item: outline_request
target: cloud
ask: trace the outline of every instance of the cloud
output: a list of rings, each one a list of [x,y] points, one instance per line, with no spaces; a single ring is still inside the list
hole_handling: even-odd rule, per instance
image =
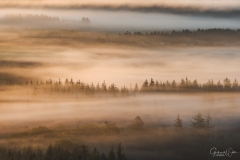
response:
[[[20,61],[16,61],[4,60],[0,60],[0,67],[3,68],[25,68],[32,67],[30,68],[34,67],[38,67],[43,65],[39,62],[34,62]]]
[[[240,16],[240,11],[239,7],[234,7],[236,8],[230,7],[221,8],[219,7],[205,7],[189,5],[182,6],[170,5],[128,5],[130,4],[122,5],[116,5],[110,4],[104,5],[100,4],[94,5],[96,4],[76,4],[72,3],[66,4],[51,4],[37,3],[39,4],[34,3],[30,3],[20,4],[16,3],[2,4],[0,2],[0,8],[37,8],[50,9],[71,10],[81,10],[86,9],[93,10],[114,11],[129,11],[145,13],[167,13],[180,15],[199,16],[219,17],[234,18],[239,18]]]

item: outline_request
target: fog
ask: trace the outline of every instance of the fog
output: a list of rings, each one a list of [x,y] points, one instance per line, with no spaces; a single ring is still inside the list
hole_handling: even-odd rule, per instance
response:
[[[135,48],[107,48],[103,46],[101,50],[94,48],[70,49],[66,48],[45,48],[45,50],[39,53],[37,48],[29,50],[24,53],[25,49],[20,49],[16,52],[8,51],[12,56],[2,55],[1,67],[0,71],[16,74],[19,76],[30,76],[44,80],[51,78],[55,80],[61,79],[72,78],[76,81],[80,79],[83,82],[96,84],[105,81],[108,85],[115,83],[118,87],[125,85],[129,87],[130,85],[134,86],[136,82],[141,86],[145,79],[149,79],[152,78],[159,81],[175,80],[179,82],[181,79],[187,77],[192,80],[197,79],[199,82],[204,83],[211,79],[212,79],[216,82],[227,77],[233,81],[235,78],[240,80],[240,75],[238,71],[240,55],[238,53],[240,48],[220,47],[216,48],[207,47],[177,48],[163,47],[159,49],[154,49],[148,50]],[[26,64],[22,66],[21,64]]]
[[[24,83],[30,80],[37,81],[50,79],[57,81],[60,79],[64,82],[66,78],[94,85],[101,84],[105,81],[108,86],[113,83],[119,87],[125,86],[129,88],[133,88],[136,82],[140,88],[145,80],[152,78],[156,81],[163,82],[176,80],[179,83],[183,77],[192,80],[196,80],[200,83],[204,83],[211,79],[216,83],[219,79],[222,83],[227,76],[232,82],[235,78],[240,80],[240,75],[238,70],[240,57],[239,53],[240,47],[179,47],[175,46],[155,47],[149,47],[145,48],[133,46],[102,44],[92,44],[64,45],[51,38],[55,36],[47,34],[48,41],[43,43],[45,35],[37,33],[38,31],[23,31],[18,35],[19,30],[12,32],[6,36],[5,44],[2,44],[0,59],[0,82],[11,81],[16,83],[20,81]],[[237,121],[237,115],[240,113],[237,106],[239,97],[237,93],[230,94],[204,93],[191,95],[187,94],[167,94],[141,95],[136,97],[116,98],[106,96],[94,97],[76,96],[74,93],[67,96],[47,93],[38,93],[35,95],[34,88],[27,88],[19,86],[13,87],[7,87],[1,86],[0,113],[0,118],[2,122],[25,124],[30,125],[29,119],[36,124],[45,124],[46,121],[56,123],[68,121],[85,122],[102,122],[106,120],[110,120],[125,124],[129,123],[135,116],[140,115],[146,122],[146,124],[165,124],[170,125],[177,114],[180,114],[188,127],[192,116],[200,112],[204,114],[210,113],[214,118],[214,122],[218,128],[232,120]],[[69,40],[74,39],[71,35]],[[7,41],[8,37],[12,41]],[[59,36],[64,33],[60,32]],[[30,35],[30,39],[26,38]],[[231,125],[235,125],[234,121]]]
[[[147,49],[124,47],[118,47],[101,46],[100,48],[86,47],[76,49],[65,47],[48,47],[38,53],[38,46],[28,48],[28,51],[24,48],[12,49],[3,49],[0,64],[1,79],[21,80],[25,81],[29,79],[45,80],[50,79],[56,80],[60,79],[64,82],[66,78],[94,84],[105,82],[108,86],[113,83],[120,87],[125,85],[129,88],[134,87],[135,83],[141,86],[145,80],[152,78],[161,82],[176,80],[178,82],[183,78],[188,77],[191,81],[197,79],[199,83],[204,83],[210,79],[212,79],[216,82],[227,77],[233,81],[235,78],[240,79],[240,75],[238,70],[240,57],[238,47],[191,47],[187,48],[175,47],[166,47]],[[146,124],[162,124],[171,125],[175,116],[180,114],[188,127],[191,117],[200,111],[204,114],[210,113],[214,119],[214,123],[217,128],[227,124],[234,119],[233,127],[237,122],[239,94],[208,93],[196,94],[192,95],[186,94],[170,94],[142,95],[135,97],[121,98],[101,97],[77,97],[73,94],[66,97],[56,94],[40,94],[35,95],[33,88],[6,88],[2,87],[0,103],[0,119],[2,122],[26,124],[31,125],[29,121],[39,124],[44,124],[47,120],[55,123],[71,121],[73,120],[80,123],[87,122],[102,122],[109,120],[125,124],[131,121],[136,115],[140,115],[146,122]]]
[[[80,96],[77,99],[74,95],[68,96],[49,94],[37,94],[33,95],[31,89],[18,88],[18,92],[12,90],[3,92],[1,92],[0,107],[0,115],[1,125],[7,125],[14,126],[19,125],[20,128],[25,126],[34,127],[37,125],[46,125],[50,127],[59,123],[70,125],[82,125],[88,123],[95,123],[102,124],[106,121],[115,122],[119,125],[122,126],[130,125],[135,117],[138,115],[144,120],[146,126],[150,126],[154,125],[160,127],[164,125],[171,127],[172,126],[177,115],[179,114],[183,120],[184,127],[189,128],[191,118],[199,112],[200,112],[204,115],[210,114],[213,119],[213,123],[217,129],[222,128],[226,128],[237,127],[240,120],[238,116],[240,112],[238,107],[240,94],[207,93],[199,94],[167,94],[141,95],[134,97],[121,97],[115,98],[103,96],[89,97]]]
[[[96,146],[102,152],[107,154],[111,146],[115,146],[121,142],[128,159],[177,159],[193,159],[197,157],[201,159],[211,159],[209,149],[214,146],[225,150],[230,147],[239,149],[239,140],[240,88],[239,83],[240,75],[239,71],[240,63],[240,29],[238,2],[234,1],[229,2],[226,6],[224,1],[216,2],[203,0],[201,5],[196,1],[184,1],[179,2],[169,1],[117,1],[96,1],[82,2],[73,0],[68,2],[64,1],[22,1],[21,5],[15,0],[0,2],[0,138],[0,158],[11,156],[17,152],[15,160],[19,160],[19,154],[28,155],[31,151],[35,156],[35,150],[28,149],[25,154],[25,146],[42,147],[41,154],[49,154],[46,150],[48,144],[52,143],[54,147],[58,142],[63,152],[54,152],[55,157],[65,153],[65,146],[67,158],[73,153],[72,148],[68,146],[87,145],[86,152],[78,146],[75,153],[78,157],[86,153],[91,158],[99,153],[92,151]],[[12,149],[7,147],[16,147]]]
[[[113,10],[109,10],[83,9],[20,9],[4,9],[6,8],[0,10],[0,17],[4,18],[3,17],[8,14],[17,15],[21,14],[23,16],[30,14],[35,15],[45,15],[53,17],[58,17],[62,21],[56,24],[54,21],[42,21],[38,23],[36,22],[40,20],[32,21],[25,21],[21,20],[10,23],[6,21],[2,20],[0,26],[5,28],[9,27],[13,27],[18,28],[22,26],[22,28],[52,28],[73,29],[77,30],[82,29],[81,25],[71,22],[73,21],[80,22],[83,17],[88,17],[91,22],[91,26],[87,26],[88,30],[96,30],[120,32],[127,31],[127,30],[134,31],[150,31],[155,30],[159,31],[164,30],[175,30],[190,29],[195,30],[199,28],[203,29],[212,28],[228,28],[235,29],[239,28],[240,24],[238,18],[238,14],[234,14],[226,17],[220,13],[218,17],[216,17],[209,15],[200,15],[191,13],[191,11],[185,14],[183,9],[183,14],[179,13],[156,13],[152,12],[148,13],[135,11],[125,11],[121,10],[117,11]]]

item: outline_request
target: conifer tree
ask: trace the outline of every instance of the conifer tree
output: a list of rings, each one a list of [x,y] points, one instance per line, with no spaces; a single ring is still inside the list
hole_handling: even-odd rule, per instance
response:
[[[139,91],[138,84],[136,82],[134,89],[134,93],[140,92]]]
[[[139,130],[143,130],[144,128],[144,123],[142,119],[140,118],[142,117],[137,116],[134,120],[133,124],[131,126],[132,129]]]
[[[147,79],[146,79],[142,86],[143,89],[146,89],[148,87],[148,83]]]
[[[194,118],[193,116],[193,121],[191,121],[192,125],[190,126],[194,129],[204,129],[206,127],[205,120],[206,119],[202,118],[202,114],[199,112]]]
[[[182,130],[183,128],[182,119],[180,119],[179,113],[175,121],[175,124],[173,125],[176,130]]]
[[[52,160],[53,158],[53,148],[52,144],[50,144],[47,149],[45,155],[45,159],[48,160]]]
[[[211,129],[215,126],[211,124],[212,119],[209,113],[208,112],[208,116],[207,114],[205,125],[206,123],[206,129],[207,131],[211,131]]]
[[[117,153],[117,160],[126,160],[126,157],[124,153],[123,152],[124,148],[122,146],[120,142],[119,145],[118,145],[116,153]]]
[[[91,158],[89,159],[94,160],[100,160],[100,154],[98,150],[96,149],[98,148],[94,148],[93,153],[92,151]]]
[[[109,152],[108,156],[108,160],[116,160],[116,156],[114,151],[114,147],[112,146],[111,150]]]
[[[227,76],[225,80],[224,78],[224,88],[227,90],[231,88],[231,82],[229,78],[228,80]]]
[[[101,160],[107,160],[107,157],[104,152],[103,154],[102,152],[101,156]]]
[[[155,85],[155,83],[151,77],[151,83],[150,81],[149,87],[154,87]]]

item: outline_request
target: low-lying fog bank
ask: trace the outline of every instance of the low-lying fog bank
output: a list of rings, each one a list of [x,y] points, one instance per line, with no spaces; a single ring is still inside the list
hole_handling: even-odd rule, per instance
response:
[[[172,126],[175,118],[179,114],[183,120],[183,125],[187,128],[189,127],[191,118],[199,112],[205,116],[209,113],[213,119],[213,123],[216,128],[225,128],[238,127],[239,119],[239,109],[238,107],[240,94],[236,93],[220,93],[170,94],[155,94],[141,95],[126,97],[117,97],[102,95],[91,97],[93,96],[69,96],[54,94],[48,94],[44,95],[38,94],[33,94],[33,91],[25,90],[24,92],[8,91],[1,92],[0,107],[0,119],[3,125],[18,125],[22,126],[51,125],[58,123],[72,123],[76,125],[80,125],[84,123],[102,123],[106,121],[116,122],[120,126],[131,123],[132,119],[138,115],[143,119],[146,125],[159,127],[163,125]],[[18,92],[22,95],[17,94]]]

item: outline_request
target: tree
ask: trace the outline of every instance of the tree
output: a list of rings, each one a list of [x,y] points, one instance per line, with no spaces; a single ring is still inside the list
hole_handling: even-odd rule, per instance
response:
[[[123,152],[124,148],[122,146],[120,142],[119,145],[118,145],[116,153],[117,153],[117,160],[126,160],[126,157],[124,153]]]
[[[178,87],[184,88],[186,83],[185,84],[185,80],[183,79],[181,79],[180,86]]]
[[[102,152],[101,156],[101,160],[107,160],[107,158],[104,152],[103,154]]]
[[[90,91],[93,95],[95,91],[95,87],[93,83],[90,85]]]
[[[175,121],[175,124],[173,125],[176,130],[182,130],[183,128],[182,119],[180,119],[179,113]]]
[[[193,121],[191,121],[192,125],[190,126],[194,129],[204,129],[206,127],[205,120],[206,119],[202,118],[202,114],[199,112],[194,118],[193,116]]]
[[[237,79],[235,77],[235,79],[232,84],[232,88],[235,90],[237,90],[239,86],[238,83]]]
[[[96,149],[98,148],[94,148],[94,149],[91,155],[90,160],[100,160],[100,154],[98,150]]]
[[[134,93],[140,92],[139,91],[138,84],[136,82],[134,89]]]
[[[47,149],[45,155],[45,159],[48,160],[52,160],[53,156],[53,148],[52,144],[50,144]]]
[[[96,87],[96,91],[98,92],[102,91],[101,90],[99,83],[98,83]]]
[[[171,85],[173,89],[174,87],[174,90],[177,86],[177,84],[175,80],[173,80],[172,85]]]
[[[62,84],[61,79],[59,79],[58,84]]]
[[[106,92],[107,91],[107,87],[105,83],[105,80],[102,84],[102,88],[101,86],[103,92]]]
[[[203,118],[201,113],[198,113],[194,118],[193,116],[194,121],[192,121],[192,126],[191,124],[192,129],[197,129],[199,132],[200,130],[205,132],[202,133],[208,133],[206,134],[210,133],[211,129],[215,126],[211,124],[212,119],[210,115],[209,114],[208,112],[208,116],[207,114],[206,119]]]
[[[192,84],[193,88],[198,89],[199,87],[197,80],[194,80]]]
[[[148,87],[148,83],[147,79],[146,79],[142,86],[142,89],[143,91],[147,89]]]
[[[220,80],[217,82],[217,88],[218,90],[222,90],[223,88],[223,87]]]
[[[231,88],[231,82],[229,78],[228,80],[227,76],[225,80],[224,78],[224,88],[227,89],[227,90]]]
[[[87,160],[89,158],[89,154],[88,147],[84,145],[81,147],[81,157],[83,160]]]
[[[66,85],[70,82],[69,81],[67,78],[65,81],[65,85]]]
[[[103,128],[103,132],[106,134],[116,134],[120,133],[120,127],[119,129],[115,123],[111,123],[107,121],[105,121],[105,126]]]
[[[206,125],[206,130],[209,131],[215,126],[211,124],[212,119],[209,113],[208,112],[208,116],[207,114],[205,125]]]
[[[155,83],[151,77],[151,83],[150,81],[149,87],[154,87],[155,85]]]
[[[132,128],[136,130],[140,130],[144,129],[144,123],[142,119],[140,118],[142,117],[137,116],[134,120],[133,124],[131,125],[131,129]]]
[[[116,160],[116,156],[114,151],[114,147],[112,146],[111,150],[109,152],[108,156],[108,160]]]
[[[109,89],[109,92],[113,93],[115,95],[118,91],[118,89],[114,83],[110,85],[108,91]]]
[[[70,84],[72,84],[73,86],[74,83],[72,78],[71,77]]]

